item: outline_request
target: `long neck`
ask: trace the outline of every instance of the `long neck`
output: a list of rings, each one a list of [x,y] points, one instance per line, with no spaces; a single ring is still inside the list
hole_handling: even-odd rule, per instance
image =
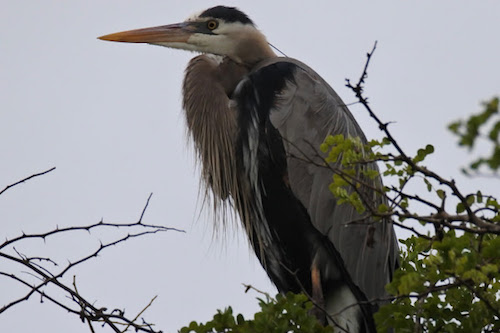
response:
[[[257,30],[255,30],[245,34],[245,38],[240,38],[235,51],[234,60],[245,65],[246,67],[251,68],[256,64],[264,59],[276,57],[276,55],[271,48],[264,35]]]

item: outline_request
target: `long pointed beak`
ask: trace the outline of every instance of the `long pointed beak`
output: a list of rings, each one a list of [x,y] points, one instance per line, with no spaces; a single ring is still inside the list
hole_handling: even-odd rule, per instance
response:
[[[186,43],[189,38],[193,33],[193,31],[189,29],[189,25],[186,23],[179,23],[168,25],[132,30],[110,34],[99,37],[98,38],[102,40],[119,42],[140,43],[148,43],[152,44],[167,43]]]

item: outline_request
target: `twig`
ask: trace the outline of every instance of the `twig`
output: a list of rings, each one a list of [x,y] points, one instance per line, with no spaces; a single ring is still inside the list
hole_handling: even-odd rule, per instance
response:
[[[172,231],[184,232],[184,230],[142,223],[143,218],[151,198],[150,194],[137,222],[129,223],[108,223],[103,221],[85,226],[78,226],[63,228],[57,228],[48,232],[37,234],[24,234],[20,236],[6,241],[0,245],[0,250],[24,240],[40,238],[44,240],[54,235],[77,231],[90,231],[99,228],[146,228],[146,231],[130,233],[113,241],[106,243],[101,243],[97,249],[88,255],[68,264],[56,273],[44,267],[43,263],[49,263],[53,269],[58,266],[56,262],[49,258],[37,257],[29,257],[14,248],[17,256],[0,251],[0,258],[20,264],[28,269],[26,273],[39,279],[41,283],[31,284],[17,276],[6,272],[0,272],[1,275],[12,279],[31,289],[24,296],[5,305],[0,308],[1,313],[21,302],[26,301],[35,293],[39,294],[42,300],[47,299],[70,313],[76,314],[89,325],[89,329],[94,332],[93,322],[101,322],[109,327],[115,332],[121,332],[117,325],[126,325],[127,329],[132,326],[135,331],[139,331],[151,333],[158,332],[152,328],[152,324],[149,324],[143,320],[143,324],[135,323],[138,319],[151,304],[156,297],[132,320],[126,318],[123,312],[109,311],[104,307],[98,308],[84,298],[80,293],[76,285],[76,277],[73,277],[73,289],[60,280],[68,271],[98,255],[107,248],[117,245],[130,239],[159,232]],[[52,296],[46,294],[42,289],[49,285],[53,285],[78,305],[78,309],[67,305]]]
[[[53,167],[45,171],[35,174],[32,175],[14,183],[7,186],[1,191],[0,190],[0,195],[1,195],[6,191],[15,186],[25,182],[33,178],[44,175],[56,169],[56,167]]]
[[[136,316],[132,321],[133,322],[134,322],[150,307],[157,297],[157,295],[150,300],[150,301]],[[130,322],[125,328],[123,331],[124,332],[126,332],[131,325]]]
[[[253,286],[249,284],[243,284],[245,283],[241,284],[245,287],[245,293],[246,293],[251,289],[265,296],[266,296],[267,301],[272,300],[273,300],[273,297],[270,296],[269,293],[263,291],[258,289]]]
[[[399,144],[392,135],[388,128],[389,123],[383,123],[377,115],[373,111],[369,105],[367,99],[363,95],[363,85],[367,76],[367,68],[374,51],[376,50],[376,41],[373,48],[367,55],[367,60],[362,74],[357,84],[353,86],[348,78],[346,81],[346,86],[352,89],[359,101],[369,113],[370,117],[374,119],[389,141],[399,154],[399,158],[411,168],[416,173],[420,173],[425,177],[436,180],[440,184],[448,187],[453,195],[458,198],[464,207],[468,217],[467,221],[473,224],[479,228],[482,228],[480,232],[491,232],[496,234],[500,234],[500,225],[489,222],[477,216],[467,202],[466,196],[462,194],[456,185],[454,180],[449,180],[442,177],[425,167],[417,164],[416,162],[405,153]]]

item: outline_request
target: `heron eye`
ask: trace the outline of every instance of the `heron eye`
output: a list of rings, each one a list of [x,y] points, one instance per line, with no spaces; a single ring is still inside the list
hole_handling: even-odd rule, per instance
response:
[[[218,26],[218,22],[215,20],[210,20],[208,21],[207,22],[207,27],[209,30],[213,30],[217,28]]]

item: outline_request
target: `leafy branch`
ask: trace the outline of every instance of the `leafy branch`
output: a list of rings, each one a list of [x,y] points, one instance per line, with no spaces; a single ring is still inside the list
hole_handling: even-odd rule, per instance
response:
[[[260,312],[256,313],[253,319],[245,319],[242,314],[234,315],[231,306],[222,311],[218,310],[213,319],[204,324],[193,321],[187,326],[180,329],[179,333],[192,333],[241,332],[251,333],[258,332],[278,333],[289,332],[303,332],[328,333],[333,332],[333,327],[329,326],[324,327],[320,325],[317,319],[309,314],[313,306],[307,296],[300,294],[288,293],[285,295],[278,294],[275,299],[266,294],[266,299],[259,299]],[[247,289],[255,289],[247,285]]]
[[[498,177],[498,170],[500,166],[500,143],[499,139],[500,129],[499,98],[497,97],[483,103],[483,110],[466,120],[459,120],[452,123],[448,127],[453,133],[459,137],[459,145],[466,147],[471,151],[479,140],[483,144],[489,144],[491,152],[490,156],[480,157],[469,164],[468,168],[463,168],[462,171],[467,175],[472,175],[481,176],[488,175],[480,171],[484,169],[489,169],[490,176]]]
[[[500,205],[494,195],[486,195],[479,191],[472,193],[464,193],[454,180],[442,176],[424,164],[427,157],[434,152],[434,146],[428,145],[419,149],[415,155],[408,154],[398,142],[389,129],[391,122],[384,122],[375,114],[363,93],[369,62],[376,47],[376,43],[367,59],[362,75],[355,85],[347,79],[347,86],[353,90],[359,102],[374,120],[384,135],[382,141],[373,140],[365,144],[356,138],[346,138],[341,135],[327,137],[321,147],[329,167],[334,174],[330,188],[339,203],[350,204],[367,217],[350,223],[365,223],[369,216],[378,219],[392,219],[395,225],[412,232],[414,236],[402,241],[403,247],[401,266],[386,289],[393,295],[393,302],[381,308],[376,317],[378,330],[384,331],[391,327],[403,332],[487,332],[500,331],[500,307],[498,302],[500,293]],[[482,157],[470,164],[467,175],[486,167],[495,174],[500,166],[500,147],[498,139],[500,124],[498,120],[498,97],[483,104],[484,110],[465,121],[458,121],[450,125],[450,129],[459,136],[459,144],[472,149],[477,141],[486,137],[492,146],[491,156]],[[395,185],[385,186],[381,192],[367,180],[377,179],[381,174]],[[388,204],[373,205],[370,191],[386,196]],[[417,194],[410,189],[423,188],[425,192]],[[385,168],[380,173],[375,163],[381,163]],[[491,123],[490,130],[483,130]]]

